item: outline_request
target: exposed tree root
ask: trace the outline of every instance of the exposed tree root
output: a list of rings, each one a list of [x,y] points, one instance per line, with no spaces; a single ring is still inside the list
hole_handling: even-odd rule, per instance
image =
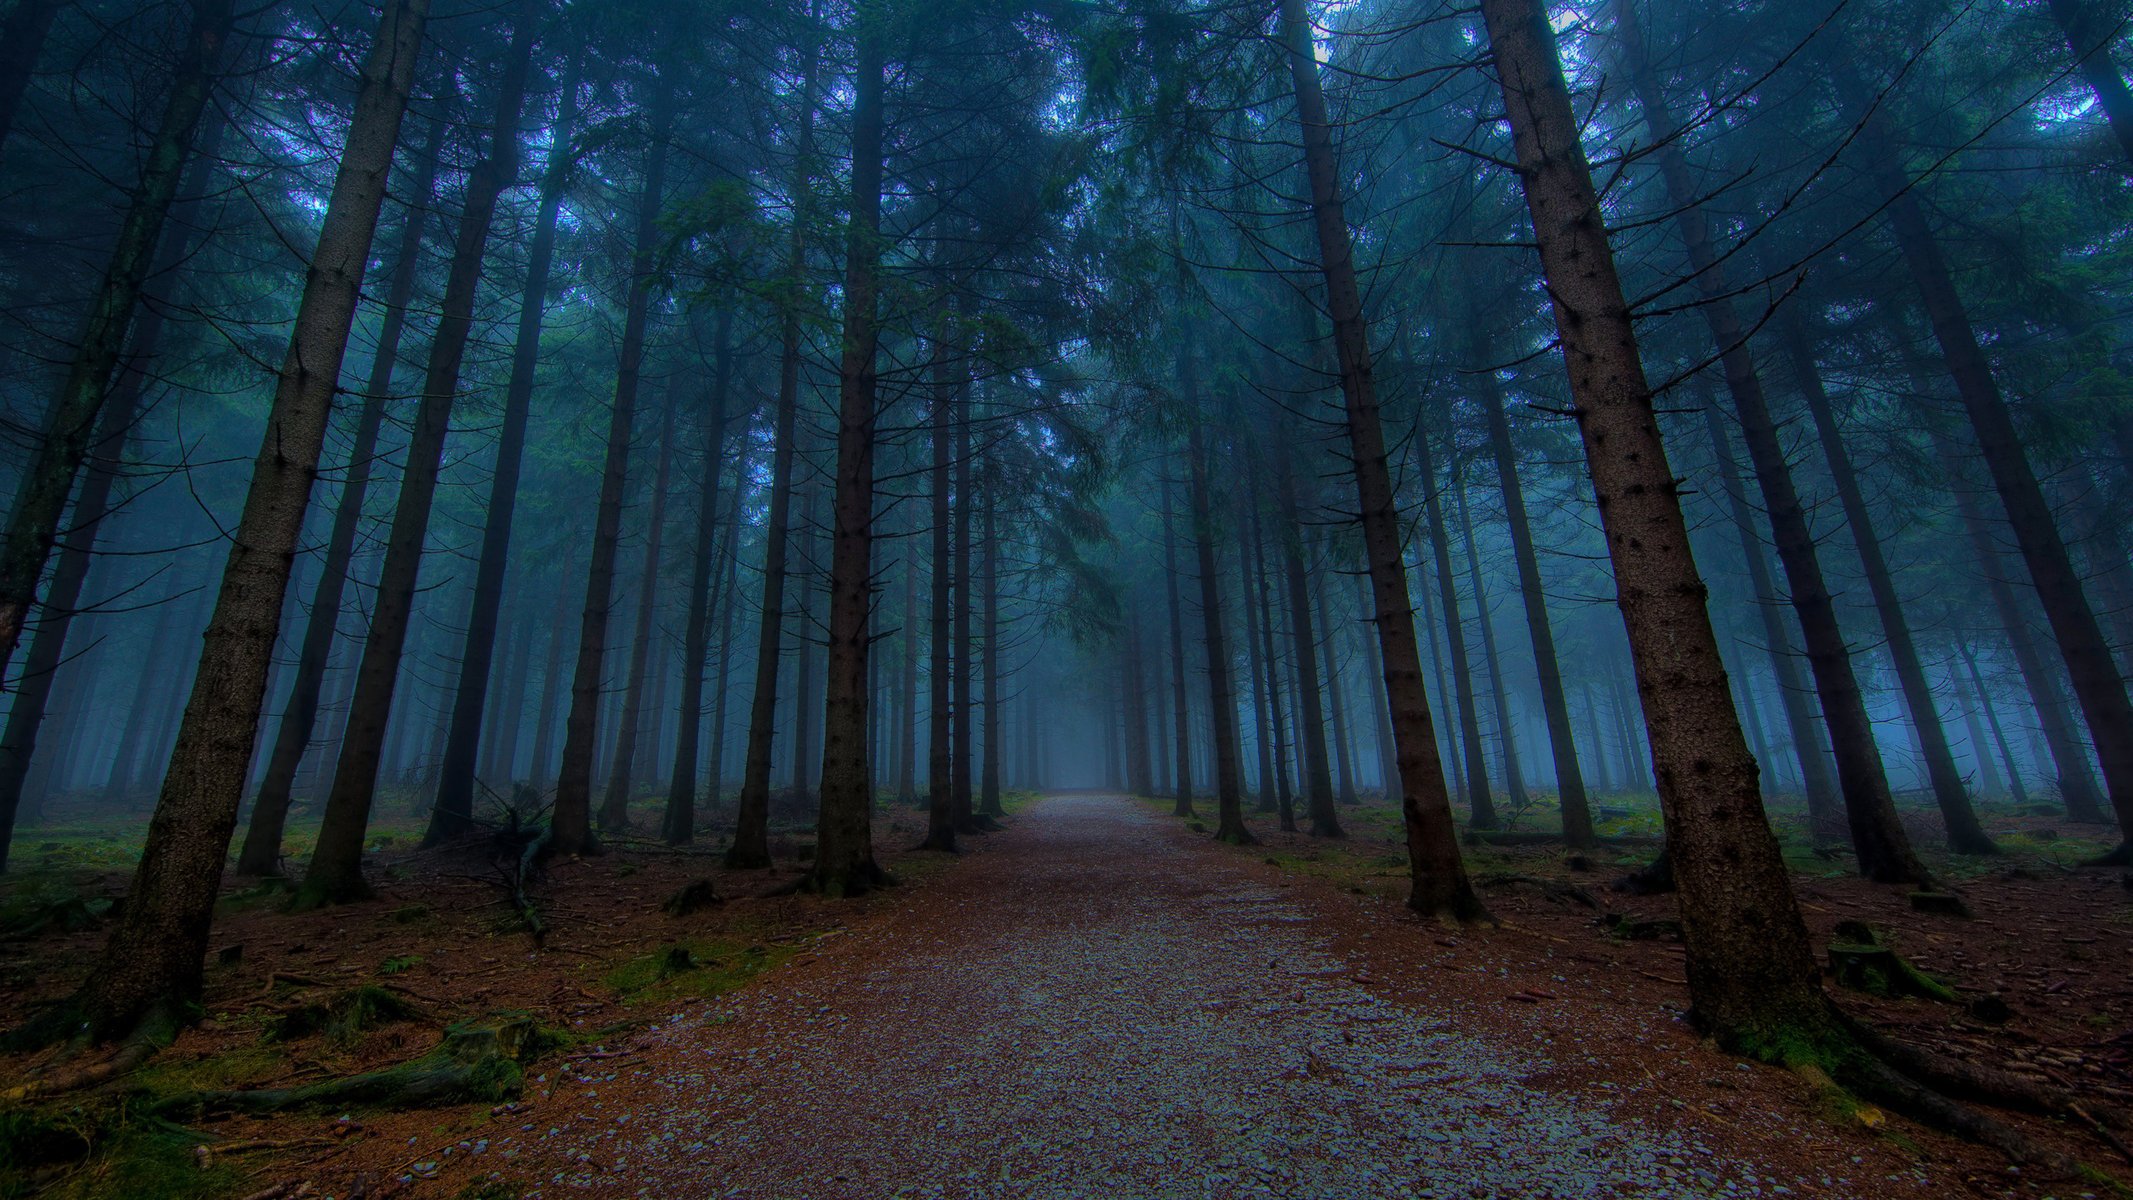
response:
[[[1583,887],[1530,875],[1500,872],[1479,876],[1474,881],[1476,886],[1483,888],[1506,887],[1520,885],[1535,887],[1550,899],[1573,902],[1588,908],[1597,909],[1601,907],[1598,900]]]
[[[1614,890],[1632,895],[1649,895],[1670,894],[1677,889],[1671,855],[1663,845],[1659,855],[1650,863],[1614,881],[1611,886]]]
[[[2036,1113],[2083,1116],[2113,1128],[2128,1128],[2129,1115],[2121,1109],[2015,1073],[1961,1061],[1897,1041],[1846,1016],[1847,1027],[1868,1052],[1908,1076],[1956,1098]]]
[[[2096,867],[2122,867],[2133,866],[2133,841],[2122,841],[2115,849],[2099,857],[2087,861],[2082,865]]]
[[[174,1103],[180,1107],[211,1111],[224,1110],[263,1112],[357,1104],[402,1108],[436,1107],[476,1101],[492,1102],[516,1096],[522,1083],[522,1063],[536,1057],[545,1046],[540,1029],[531,1018],[514,1018],[491,1023],[457,1025],[447,1031],[444,1041],[428,1055],[394,1067],[296,1088],[201,1093]]]
[[[0,1091],[0,1100],[18,1102],[100,1086],[131,1072],[173,1041],[185,1022],[179,1018],[174,1004],[167,1002],[153,1007],[109,1056],[92,1063],[68,1066],[67,1070],[45,1075]],[[90,1025],[74,1000],[47,1010],[6,1038],[9,1049],[27,1049],[67,1042],[70,1047],[54,1065],[67,1064],[90,1045]]]

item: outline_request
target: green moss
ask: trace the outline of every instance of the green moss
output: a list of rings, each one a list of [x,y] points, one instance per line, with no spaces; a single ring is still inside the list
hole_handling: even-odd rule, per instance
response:
[[[338,1045],[349,1045],[369,1029],[419,1016],[414,1008],[391,991],[374,985],[364,985],[337,994],[327,1000],[308,1003],[284,1013],[269,1025],[267,1040],[287,1042],[322,1033]]]
[[[803,948],[797,943],[766,944],[734,938],[716,938],[677,942],[651,954],[639,956],[609,970],[601,980],[627,1003],[669,1000],[683,996],[711,997],[729,992],[756,975],[788,961]]]
[[[284,1073],[288,1065],[279,1052],[269,1046],[255,1045],[189,1061],[160,1056],[152,1059],[133,1076],[134,1086],[147,1097],[179,1097],[207,1091],[230,1090],[256,1086]]]
[[[0,1112],[0,1198],[11,1200],[32,1195],[60,1200],[191,1200],[243,1194],[244,1177],[230,1166],[211,1162],[204,1170],[192,1151],[203,1139],[184,1128],[140,1115],[126,1104],[24,1107]]]

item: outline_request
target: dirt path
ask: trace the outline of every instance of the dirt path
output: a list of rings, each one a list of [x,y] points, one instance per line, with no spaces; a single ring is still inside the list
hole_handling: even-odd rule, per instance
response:
[[[965,862],[856,936],[831,940],[817,957],[666,1025],[631,1059],[586,1063],[530,1111],[531,1124],[492,1137],[478,1158],[547,1195],[817,1197],[1655,1196],[1857,1194],[1848,1179],[1779,1174],[1710,1154],[1691,1126],[1661,1132],[1595,1098],[1529,1080],[1562,1064],[1448,1023],[1449,1010],[1387,1000],[1334,950],[1305,908],[1208,848],[1186,843],[1130,802],[1115,797],[1063,796],[1045,800]]]

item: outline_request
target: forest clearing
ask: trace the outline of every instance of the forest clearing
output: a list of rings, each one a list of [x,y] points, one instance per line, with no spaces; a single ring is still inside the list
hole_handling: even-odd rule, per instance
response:
[[[0,0],[0,869],[0,1198],[683,1196],[2133,1196],[2133,326],[2130,0],[317,0]]]

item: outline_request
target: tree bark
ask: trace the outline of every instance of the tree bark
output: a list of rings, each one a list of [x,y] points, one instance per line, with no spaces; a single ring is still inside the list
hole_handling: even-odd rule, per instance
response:
[[[1418,423],[1411,440],[1414,462],[1423,499],[1424,523],[1434,559],[1441,611],[1441,624],[1446,636],[1459,718],[1460,743],[1470,815],[1469,824],[1473,830],[1494,830],[1499,824],[1490,791],[1472,677],[1471,662],[1467,647],[1441,500],[1442,495],[1430,451],[1428,431]]]
[[[988,822],[1004,815],[1001,792],[1001,759],[1003,755],[1000,684],[1001,634],[998,585],[997,482],[989,473],[982,483],[981,536],[983,547],[978,589],[982,606],[982,622],[985,651],[982,679],[984,708],[979,817]]]
[[[1929,878],[1897,819],[1880,752],[1840,624],[1820,566],[1816,542],[1795,486],[1727,279],[1678,136],[1680,128],[1644,56],[1642,38],[1628,4],[1617,3],[1618,45],[1656,145],[1660,170],[1702,302],[1699,307],[1720,356],[1803,633],[1809,663],[1829,732],[1853,845],[1862,875],[1877,882],[1924,884]]]
[[[425,841],[430,845],[464,834],[472,821],[475,758],[486,716],[489,675],[504,592],[520,482],[563,192],[574,164],[572,144],[578,110],[579,63],[574,59],[564,74],[557,118],[551,132],[550,156],[541,183],[495,457],[470,612],[435,803]]]
[[[1162,498],[1161,520],[1163,537],[1164,575],[1169,614],[1172,667],[1172,715],[1174,719],[1174,816],[1189,817],[1193,815],[1192,754],[1186,671],[1186,656],[1175,544],[1175,519],[1172,506],[1171,488],[1166,480],[1157,479]]]
[[[934,339],[930,445],[931,462],[930,595],[928,741],[928,831],[920,848],[952,852],[957,848],[951,781],[952,721],[960,717],[951,706],[952,583],[953,563],[951,511],[952,393],[946,378],[945,313],[942,330]]]
[[[1542,0],[1483,0],[1482,12],[1514,139],[1520,177],[1561,335],[1576,417],[1607,542],[1657,772],[1686,941],[1686,970],[1695,1018],[1725,1046],[1778,1057],[1803,1037],[1811,1048],[1832,1020],[1814,956],[1777,843],[1763,810],[1756,766],[1740,728],[1679,501],[1676,478],[1665,454],[1634,332]]]
[[[564,641],[563,634],[569,614],[570,588],[559,581],[556,591],[555,610],[547,626],[546,656],[529,771],[530,778],[545,782],[555,765],[555,746],[554,737],[561,698]]]
[[[1556,649],[1505,407],[1507,402],[1493,372],[1494,354],[1481,311],[1468,309],[1469,356],[1503,500],[1551,748],[1565,841],[1574,848],[1590,848],[1595,842],[1589,806],[1577,753]]]
[[[66,376],[44,416],[39,442],[21,478],[0,546],[0,677],[4,672],[20,640],[46,564],[59,533],[60,520],[95,432],[169,212],[191,154],[198,126],[216,84],[218,65],[234,23],[233,0],[193,0],[190,28],[176,64],[164,108],[101,281],[93,297]]]
[[[153,300],[143,308],[133,330],[131,346],[102,413],[100,431],[59,548],[60,556],[42,605],[43,615],[35,631],[0,742],[0,873],[6,869],[15,824],[55,684],[66,661],[66,648],[103,524],[108,515],[118,468],[139,412],[148,366],[157,353],[165,320],[160,303]],[[184,263],[226,123],[213,118],[186,172],[176,207],[177,217],[161,234],[149,280],[167,279]],[[24,9],[56,9],[57,5],[28,2],[19,5],[1,32],[11,31]],[[11,50],[0,49],[0,68]]]
[[[69,1018],[64,1032],[103,1041],[138,1029],[158,1030],[184,1022],[200,994],[207,939],[257,727],[281,609],[352,320],[422,39],[429,0],[391,0],[384,9],[376,42],[363,64],[354,110],[242,513],[237,524],[188,703],[124,909],[87,983],[61,1011]]]
[[[765,521],[765,544],[756,663],[734,837],[724,860],[729,869],[763,869],[772,865],[768,849],[768,811],[779,672],[781,660],[792,477],[802,345],[802,292],[797,285],[806,272],[807,227],[811,186],[819,47],[810,35],[803,51],[802,82],[791,190],[795,202],[785,268],[796,286],[783,300],[780,322],[780,375],[774,413],[770,492]]]
[[[1267,699],[1265,718],[1272,748],[1276,806],[1281,832],[1294,832],[1296,828],[1289,756],[1288,722],[1281,703],[1280,668],[1274,633],[1272,598],[1268,578],[1261,505],[1248,502],[1249,522],[1250,579],[1246,586],[1256,594],[1259,613],[1258,631],[1266,669]]]
[[[1979,822],[1950,747],[1929,682],[1855,470],[1839,429],[1801,318],[1795,311],[1781,317],[1781,335],[1798,388],[1804,396],[1857,550],[1935,799],[1941,812],[1952,852],[1988,856],[2000,852]]]
[[[795,680],[792,708],[793,743],[790,787],[795,799],[804,799],[810,791],[811,754],[814,749],[815,675],[813,625],[813,600],[819,568],[820,521],[816,504],[821,494],[811,490],[807,495],[801,524],[802,556],[807,569],[802,571],[797,592],[797,612]]]
[[[1257,841],[1244,825],[1236,706],[1222,611],[1205,430],[1198,413],[1199,401],[1193,367],[1195,357],[1188,352],[1184,357],[1183,399],[1192,413],[1188,441],[1193,534],[1197,558],[1209,683],[1210,718],[1218,811],[1217,840],[1236,845],[1250,845]]]
[[[1313,601],[1317,605],[1326,679],[1326,691],[1332,734],[1333,765],[1335,772],[1334,794],[1337,804],[1351,806],[1359,803],[1354,783],[1353,745],[1347,721],[1344,682],[1340,668],[1335,632],[1339,627],[1327,598],[1323,572],[1314,580]]]
[[[629,829],[628,807],[643,734],[641,727],[646,704],[649,662],[659,595],[659,578],[664,541],[666,499],[671,482],[674,403],[670,385],[662,413],[660,440],[647,514],[647,536],[638,592],[636,619],[616,745],[598,817],[601,832],[623,832]]]
[[[1366,676],[1369,686],[1369,701],[1374,720],[1373,736],[1378,758],[1379,785],[1387,800],[1397,804],[1401,798],[1388,709],[1384,687],[1381,661],[1374,661],[1373,648],[1362,646]],[[1356,575],[1358,612],[1368,611],[1369,600],[1368,581],[1363,575]]]
[[[899,805],[915,807],[919,802],[916,783],[919,624],[916,549],[907,549],[901,561],[903,592],[902,610],[904,625],[901,640],[900,683],[901,703],[898,710],[897,801]],[[911,546],[915,547],[918,517],[914,508]]]
[[[2091,756],[2058,683],[2045,649],[2039,644],[2011,583],[2000,568],[2006,559],[1992,533],[1978,497],[1972,490],[1959,452],[1948,434],[1933,430],[1937,455],[1947,475],[1971,549],[2038,717],[2039,729],[2051,758],[2061,796],[2070,820],[2098,824],[2106,819],[2090,767]]]
[[[825,896],[857,895],[888,881],[873,854],[871,785],[866,755],[876,412],[876,358],[880,319],[877,309],[884,143],[884,14],[868,1],[857,8],[850,211],[843,300],[844,314],[840,377],[824,726],[816,857],[808,881]]]
[[[973,755],[977,729],[974,717],[974,649],[972,633],[971,561],[974,496],[972,481],[974,463],[967,368],[958,367],[956,388],[965,398],[957,405],[953,532],[953,599],[952,617],[954,722],[951,733],[950,791],[952,820],[959,834],[979,831],[973,810]]]
[[[1745,486],[1733,457],[1724,421],[1717,407],[1707,396],[1701,406],[1714,460],[1747,573],[1766,647],[1801,777],[1811,834],[1817,838],[1834,838],[1841,827],[1837,786],[1825,748],[1825,728],[1815,717],[1808,681],[1802,675],[1794,646],[1781,615],[1782,604],[1770,572]]]
[[[1304,0],[1281,0],[1280,6],[1329,311],[1333,327],[1364,546],[1368,562],[1403,794],[1402,808],[1412,883],[1409,905],[1419,912],[1465,920],[1486,915],[1469,884],[1459,849],[1427,697],[1422,684],[1418,646],[1402,558],[1402,538],[1373,376],[1369,337],[1339,185],[1338,168]]]
[[[1239,494],[1233,494],[1232,511],[1236,533],[1239,591],[1245,611],[1242,638],[1246,646],[1251,698],[1250,702],[1258,777],[1254,812],[1263,814],[1277,811],[1276,785],[1268,713],[1272,706],[1270,687],[1272,672],[1271,654],[1263,654],[1259,635],[1262,625],[1259,590],[1255,586],[1249,522],[1244,517],[1247,501]],[[1126,686],[1129,722],[1138,702],[1137,661],[1133,661]],[[1248,471],[1248,467],[1241,459],[1236,463],[1240,472]]]
[[[600,846],[591,826],[591,793],[608,628],[614,599],[615,567],[652,291],[656,281],[654,263],[674,119],[676,82],[667,71],[661,71],[653,86],[651,104],[652,128],[634,238],[618,372],[608,432],[583,611],[551,827],[544,850],[551,857],[598,853]]]
[[[703,687],[707,658],[712,583],[716,565],[716,539],[731,370],[731,307],[722,307],[715,318],[713,378],[709,409],[704,421],[703,477],[690,570],[690,596],[683,641],[683,673],[679,700],[677,737],[668,794],[662,822],[662,836],[669,845],[683,845],[694,839],[694,816],[701,732],[704,720]]]
[[[713,606],[720,612],[719,659],[713,692],[714,699],[710,721],[710,756],[707,774],[711,805],[715,812],[722,804],[727,725],[728,682],[732,653],[732,632],[736,603],[740,535],[745,514],[747,456],[737,457],[727,534],[722,555],[723,577]]]
[[[297,775],[310,749],[317,729],[321,695],[330,662],[362,520],[399,349],[421,261],[421,250],[434,193],[445,121],[433,120],[417,161],[410,202],[384,304],[384,314],[319,575],[312,592],[305,635],[239,857],[239,875],[278,874],[285,823]]]
[[[1484,663],[1489,679],[1497,725],[1501,768],[1508,798],[1515,807],[1523,808],[1528,802],[1518,753],[1514,719],[1494,633],[1493,618],[1482,576],[1462,481],[1455,477],[1449,484],[1453,492],[1454,508],[1464,549],[1469,579],[1480,628]]]
[[[1849,66],[1839,66],[1838,78],[1849,113],[1864,114],[1862,129],[1869,169],[1887,203],[1887,216],[1952,377],[2067,668],[2101,765],[2106,793],[2117,816],[2122,838],[2133,838],[2133,705],[2061,536],[1964,305],[1880,112],[1868,107]],[[2126,841],[2112,859],[2133,859],[2133,841]]]
[[[2004,767],[2012,797],[2019,806],[2029,804],[2029,797],[2021,777],[2020,769],[1976,662],[1975,655],[1966,643],[1957,648],[1968,672],[1969,681],[1988,725],[1996,748]],[[1986,751],[1980,747],[1980,762],[1986,761]]]
[[[346,902],[370,895],[361,873],[362,849],[379,776],[386,729],[415,598],[428,527],[484,263],[486,247],[498,199],[517,175],[519,127],[531,68],[531,53],[545,0],[519,0],[491,129],[489,151],[470,173],[437,328],[430,347],[422,395],[414,419],[400,487],[340,751],[315,850],[296,900],[303,907]]]
[[[1299,716],[1305,804],[1313,836],[1336,838],[1344,836],[1339,824],[1325,734],[1322,687],[1320,683],[1317,633],[1314,628],[1309,581],[1302,548],[1301,515],[1294,469],[1288,455],[1278,455],[1277,484],[1280,507],[1278,534],[1282,545],[1296,682],[1296,711]]]

